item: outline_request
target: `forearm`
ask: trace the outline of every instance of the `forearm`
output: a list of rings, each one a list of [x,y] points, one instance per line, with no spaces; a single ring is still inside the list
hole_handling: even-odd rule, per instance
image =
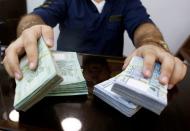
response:
[[[20,36],[22,32],[26,29],[31,27],[35,25],[41,25],[46,23],[38,16],[33,14],[28,14],[30,15],[23,16],[23,17],[20,21],[17,28],[17,36]]]
[[[146,44],[153,44],[157,46],[161,47],[166,50],[169,51],[169,50],[166,43],[165,44],[164,39],[161,33],[157,27],[153,24],[149,23],[145,23],[145,24],[140,25],[136,30],[134,33],[134,45],[137,47],[139,47]]]

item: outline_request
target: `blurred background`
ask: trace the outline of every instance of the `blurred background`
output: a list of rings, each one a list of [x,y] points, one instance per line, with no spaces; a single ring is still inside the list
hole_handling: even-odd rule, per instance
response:
[[[17,0],[19,1],[11,0],[0,0],[0,44],[2,45],[6,45],[10,43],[10,42],[16,38],[16,27],[21,16],[25,14],[26,14],[26,1],[24,0]]]

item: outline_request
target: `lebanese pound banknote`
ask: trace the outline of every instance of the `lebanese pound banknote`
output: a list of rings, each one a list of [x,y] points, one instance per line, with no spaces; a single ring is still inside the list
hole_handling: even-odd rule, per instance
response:
[[[88,94],[88,92],[86,82],[83,76],[83,74],[77,57],[77,53],[75,52],[61,52],[55,51],[57,52],[53,52],[53,56],[58,66],[61,75],[64,80],[62,83],[61,83],[54,89],[50,92],[49,91],[48,96],[67,96],[80,95],[84,95]]]
[[[150,110],[158,114],[162,113],[161,112],[167,104],[167,85],[163,85],[159,82],[160,70],[160,63],[155,63],[153,72],[151,77],[149,78],[145,78],[142,73],[143,69],[143,58],[135,56],[136,57],[133,57],[127,68],[121,73],[117,76],[115,83],[112,89],[115,92],[125,97],[133,102]]]
[[[41,37],[38,42],[38,65],[36,69],[35,70],[31,70],[28,65],[28,60],[26,56],[20,60],[20,68],[23,74],[23,78],[20,80],[16,80],[16,88],[15,93],[14,106],[17,110],[21,110],[24,111],[28,109],[33,105],[39,101],[44,97],[46,96],[47,92],[48,92],[58,84],[62,81],[62,77],[60,77],[58,69],[50,51],[46,45],[42,37]]]

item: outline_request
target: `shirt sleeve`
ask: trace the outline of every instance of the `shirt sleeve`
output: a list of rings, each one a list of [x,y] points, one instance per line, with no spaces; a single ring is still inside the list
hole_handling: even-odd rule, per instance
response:
[[[34,14],[39,15],[44,21],[46,24],[52,27],[56,26],[58,22],[62,21],[62,19],[63,21],[66,14],[66,4],[65,0],[47,0],[39,7],[35,8],[33,12],[31,13]]]
[[[150,17],[145,8],[142,4],[140,0],[128,0],[130,1],[126,4],[124,15],[124,24],[126,31],[127,29],[128,34],[132,41],[133,39],[134,33],[137,27],[142,24],[145,23],[153,23],[153,22],[150,18]]]

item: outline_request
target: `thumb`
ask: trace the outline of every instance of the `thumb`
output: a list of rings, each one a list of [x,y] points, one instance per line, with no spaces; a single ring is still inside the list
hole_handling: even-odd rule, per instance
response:
[[[132,57],[137,55],[136,52],[136,50],[134,51],[125,59],[124,64],[122,68],[123,70],[126,69],[130,62],[132,58]]]

